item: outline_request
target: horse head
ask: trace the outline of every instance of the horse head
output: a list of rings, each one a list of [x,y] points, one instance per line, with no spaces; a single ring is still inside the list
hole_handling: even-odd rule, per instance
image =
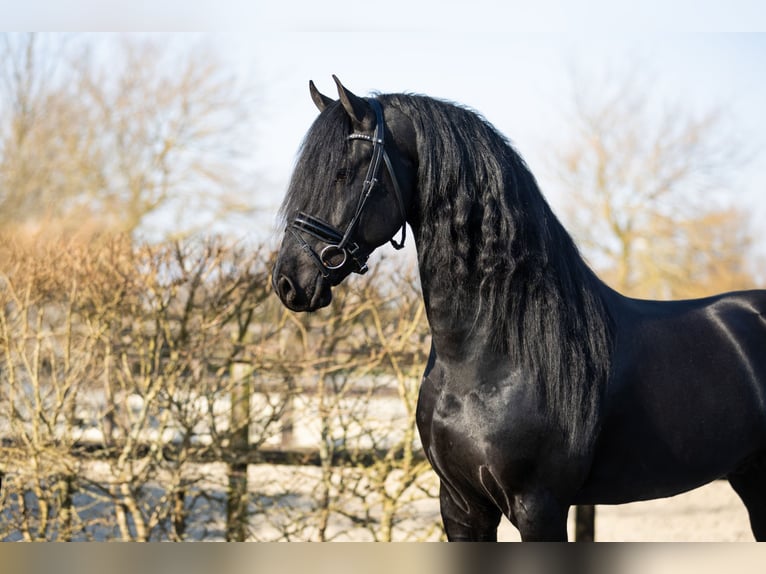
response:
[[[309,85],[312,99],[321,112],[305,139],[281,211],[286,223],[286,230],[272,274],[273,287],[284,305],[295,311],[313,311],[328,305],[332,298],[331,288],[353,273],[366,273],[368,256],[378,247],[389,241],[399,249],[404,243],[408,206],[413,193],[415,172],[413,154],[405,152],[410,146],[397,138],[394,132],[405,133],[405,128],[392,131],[391,126],[407,125],[396,111],[385,113],[379,100],[358,97],[345,88],[335,76],[339,99],[334,100],[320,93],[311,81]],[[400,241],[392,238],[400,228],[402,233]]]

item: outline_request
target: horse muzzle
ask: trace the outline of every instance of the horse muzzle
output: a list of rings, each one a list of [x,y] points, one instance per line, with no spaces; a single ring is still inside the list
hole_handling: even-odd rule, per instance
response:
[[[309,287],[302,286],[301,282],[285,273],[280,272],[276,267],[272,276],[272,285],[276,294],[284,305],[289,309],[296,312],[308,312],[315,311],[329,305],[332,300],[331,284],[323,278],[321,274],[317,274],[314,280],[309,282]]]

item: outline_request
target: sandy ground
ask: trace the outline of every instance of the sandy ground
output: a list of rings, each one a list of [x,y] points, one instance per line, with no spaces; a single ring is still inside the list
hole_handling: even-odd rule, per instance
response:
[[[697,489],[674,497],[616,506],[596,506],[596,541],[615,542],[753,542],[746,509],[726,480],[719,480]],[[250,466],[249,473],[251,487],[264,492],[263,488],[258,489],[257,484],[273,484],[275,479],[279,479],[282,486],[295,480],[295,474],[315,474],[319,470],[293,466],[289,472],[287,467]],[[438,500],[431,498],[417,502],[417,512],[412,525],[413,530],[427,529],[428,525],[439,519]],[[519,541],[520,537],[517,530],[504,518],[498,532],[498,541]],[[343,536],[339,540],[369,540],[363,533],[357,532],[347,537]],[[574,541],[574,508],[569,515],[569,539]],[[435,475],[429,474],[435,485],[437,480]]]
[[[719,480],[697,489],[674,497],[630,504],[610,506],[596,506],[596,540],[607,542],[742,542],[753,541],[746,509],[726,480]],[[426,530],[429,521],[438,520],[439,512],[437,499],[424,499],[417,504],[418,512],[412,527],[416,532],[419,527]],[[520,541],[519,532],[504,518],[498,531],[498,541]],[[264,478],[265,466],[258,469],[251,469],[253,485]],[[574,508],[569,515],[569,539],[574,541]],[[365,540],[366,536],[358,535],[340,536],[339,540]],[[285,479],[285,467],[270,470],[278,475]]]
[[[720,542],[753,541],[746,509],[737,496],[726,481],[717,481],[693,491],[669,498],[616,506],[598,506],[596,512],[596,541],[671,542]],[[511,541],[520,540],[515,528],[504,520],[498,535],[500,540]],[[574,531],[572,510],[569,521],[569,536],[572,541]]]

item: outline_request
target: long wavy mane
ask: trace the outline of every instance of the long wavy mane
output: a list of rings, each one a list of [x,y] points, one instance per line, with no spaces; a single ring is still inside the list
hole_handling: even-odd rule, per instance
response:
[[[510,363],[536,375],[552,423],[566,436],[572,452],[585,452],[593,443],[610,368],[611,348],[611,321],[601,295],[605,287],[585,263],[573,241],[550,209],[529,169],[507,140],[481,116],[463,107],[424,96],[400,94],[378,95],[384,108],[396,108],[413,121],[417,137],[418,165],[418,249],[422,281],[430,289],[444,289],[452,298],[456,313],[465,308],[475,309],[475,321],[490,321],[494,339],[486,343],[508,355]],[[348,119],[337,101],[321,114],[307,134],[280,214],[287,218],[298,209],[321,215],[334,200],[332,181],[347,151],[345,135],[349,132]]]
[[[448,289],[453,295],[455,310],[473,307],[479,320],[490,321],[496,340],[489,342],[497,349],[509,354],[511,362],[537,374],[552,422],[565,432],[572,451],[583,451],[590,447],[599,424],[599,413],[610,371],[611,345],[611,320],[602,298],[604,286],[581,257],[573,241],[549,207],[529,169],[505,137],[474,111],[421,95],[381,95],[382,105],[397,108],[414,122],[418,144],[420,215],[418,246],[422,275],[432,288]],[[470,305],[479,298],[480,306]]]

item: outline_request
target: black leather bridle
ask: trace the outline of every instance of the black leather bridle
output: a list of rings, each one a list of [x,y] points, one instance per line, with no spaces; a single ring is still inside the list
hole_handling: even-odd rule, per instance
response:
[[[372,250],[353,240],[352,236],[358,224],[371,193],[379,182],[378,178],[382,163],[385,164],[394,187],[394,193],[402,219],[401,238],[397,241],[391,237],[390,242],[395,249],[401,249],[404,245],[406,234],[406,213],[400,186],[385,147],[385,128],[382,107],[376,99],[367,100],[376,114],[376,125],[374,135],[351,133],[346,139],[370,141],[373,145],[372,156],[355,213],[344,232],[321,219],[300,211],[288,226],[286,231],[291,233],[318,268],[325,279],[329,279],[332,285],[337,285],[346,275],[340,271],[348,263],[352,264],[351,271],[361,274],[368,272],[367,261]],[[301,234],[307,234],[326,244],[318,254],[308,243]]]

